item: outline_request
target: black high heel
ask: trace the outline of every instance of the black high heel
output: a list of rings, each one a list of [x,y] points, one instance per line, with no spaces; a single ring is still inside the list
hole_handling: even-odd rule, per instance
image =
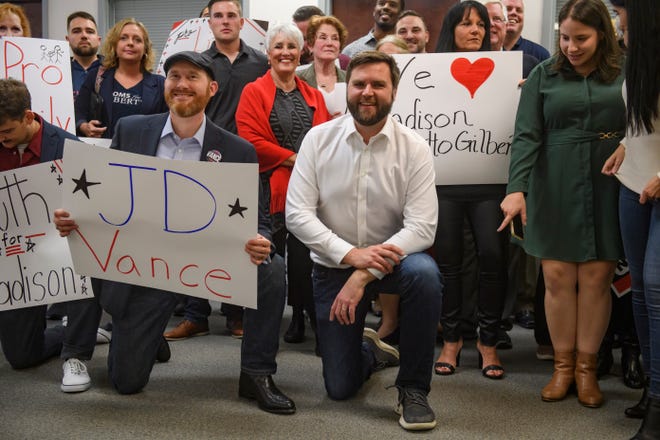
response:
[[[477,344],[478,356],[478,368],[481,369],[482,375],[487,378],[493,380],[499,380],[503,379],[505,375],[504,372],[504,368],[500,365],[496,364],[492,364],[485,367],[483,367],[483,357],[479,348],[479,344]],[[500,375],[491,375],[487,374],[491,371],[500,371],[503,373]]]
[[[455,366],[447,362],[436,362],[434,366],[434,370],[436,375],[446,376],[451,375],[455,373],[457,367],[460,366],[460,359],[462,348],[462,342],[461,347],[458,351],[456,357],[456,364]],[[446,368],[448,371],[439,370],[439,368]]]

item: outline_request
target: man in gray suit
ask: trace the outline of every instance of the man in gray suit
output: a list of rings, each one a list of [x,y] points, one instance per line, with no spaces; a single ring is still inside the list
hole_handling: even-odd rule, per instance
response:
[[[207,160],[207,154],[217,157],[219,152],[223,162],[257,163],[256,152],[251,144],[212,123],[203,113],[207,103],[219,87],[214,80],[208,57],[194,52],[181,52],[169,57],[165,64],[165,99],[170,109],[169,113],[153,115],[137,115],[123,118],[117,123],[111,147],[119,150],[164,158],[188,160]],[[251,261],[258,266],[258,310],[248,309],[245,314],[245,334],[242,344],[239,396],[257,400],[260,408],[273,413],[290,414],[295,412],[295,404],[276,387],[272,380],[276,367],[275,357],[278,349],[279,331],[284,304],[284,276],[282,259],[273,256],[270,238],[270,222],[267,207],[260,193],[258,235],[246,243],[246,250]],[[100,302],[113,319],[113,336],[108,357],[109,378],[121,394],[137,393],[147,384],[159,347],[163,340],[162,335],[177,301],[174,293],[151,288],[104,280],[102,284]],[[65,210],[56,210],[55,223],[62,236],[66,236],[78,226]]]

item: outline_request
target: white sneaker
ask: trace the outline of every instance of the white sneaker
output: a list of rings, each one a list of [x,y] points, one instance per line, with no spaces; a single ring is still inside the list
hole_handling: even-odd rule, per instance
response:
[[[87,372],[86,365],[81,361],[75,358],[70,358],[63,363],[63,377],[61,386],[61,390],[66,393],[83,392],[90,388],[91,384],[91,380]]]
[[[97,328],[96,344],[106,344],[110,343],[112,335],[113,334],[109,331],[101,327]]]

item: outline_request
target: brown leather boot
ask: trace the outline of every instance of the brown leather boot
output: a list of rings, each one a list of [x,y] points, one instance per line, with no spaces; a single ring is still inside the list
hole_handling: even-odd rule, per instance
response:
[[[601,406],[603,402],[603,397],[599,387],[596,373],[597,359],[597,354],[594,354],[578,352],[575,371],[575,379],[578,396],[578,401],[584,406],[592,408],[596,408]]]
[[[565,398],[569,389],[574,382],[575,364],[575,356],[574,352],[562,352],[554,351],[554,372],[550,381],[542,390],[541,395],[543,401],[552,402],[561,400]]]

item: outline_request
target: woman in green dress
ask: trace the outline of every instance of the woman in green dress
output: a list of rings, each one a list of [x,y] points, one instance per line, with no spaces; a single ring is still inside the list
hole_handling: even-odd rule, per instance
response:
[[[616,148],[625,128],[625,110],[621,92],[623,78],[622,59],[608,11],[601,0],[570,0],[561,10],[559,16],[559,52],[536,67],[523,86],[517,117],[511,157],[510,174],[506,197],[500,205],[505,216],[500,231],[519,214],[526,226],[523,244],[528,254],[541,258],[546,287],[545,305],[548,325],[555,352],[555,370],[551,380],[541,393],[543,401],[556,401],[564,398],[572,384],[576,383],[579,403],[589,407],[599,407],[603,400],[596,377],[596,356],[608,324],[611,306],[609,290],[617,260],[623,256],[618,226],[617,205],[618,184],[616,179],[599,173],[603,163]]]

